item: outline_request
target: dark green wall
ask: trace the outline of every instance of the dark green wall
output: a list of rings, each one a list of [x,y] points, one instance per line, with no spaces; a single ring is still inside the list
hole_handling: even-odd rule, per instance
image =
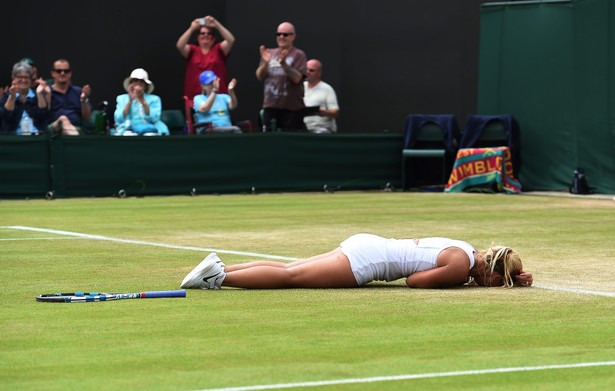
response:
[[[128,196],[190,194],[193,188],[198,194],[231,193],[268,192],[323,191],[325,184],[329,190],[349,190],[384,189],[388,183],[397,188],[401,181],[401,153],[403,138],[400,134],[351,134],[317,135],[293,133],[256,133],[239,135],[180,136],[162,137],[120,137],[92,136],[49,138],[43,136],[33,137],[8,136],[0,138],[0,198],[44,197],[47,192],[53,191],[57,197],[113,196],[123,189]]]
[[[481,10],[481,21],[478,99],[478,112],[485,114],[511,113],[518,119],[521,130],[521,151],[523,166],[520,177],[524,190],[568,190],[576,167],[584,168],[589,184],[598,192],[615,194],[615,121],[615,94],[614,28],[609,21],[615,21],[615,7],[609,0],[577,0],[579,1],[502,3],[485,4]]]

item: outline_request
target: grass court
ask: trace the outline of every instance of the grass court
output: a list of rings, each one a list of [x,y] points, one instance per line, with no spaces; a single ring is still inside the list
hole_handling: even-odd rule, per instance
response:
[[[0,390],[263,390],[268,389],[349,390],[600,390],[615,389],[615,202],[609,199],[509,195],[390,192],[317,193],[76,199],[0,201]],[[521,254],[526,269],[534,273],[535,288],[463,288],[428,290],[408,290],[402,280],[390,283],[377,282],[360,289],[310,290],[246,290],[227,288],[217,291],[188,290],[186,298],[64,304],[35,302],[36,294],[75,291],[128,292],[178,289],[181,279],[213,249],[228,264],[261,259],[297,259],[329,251],[349,236],[360,231],[401,238],[445,236],[468,241],[480,250],[494,242],[511,246]]]

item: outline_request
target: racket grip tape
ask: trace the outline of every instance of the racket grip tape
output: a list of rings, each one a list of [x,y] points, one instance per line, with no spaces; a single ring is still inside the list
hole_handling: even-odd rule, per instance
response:
[[[182,297],[186,297],[186,292],[185,288],[180,290],[161,291],[157,291],[141,292],[141,298],[163,298]]]

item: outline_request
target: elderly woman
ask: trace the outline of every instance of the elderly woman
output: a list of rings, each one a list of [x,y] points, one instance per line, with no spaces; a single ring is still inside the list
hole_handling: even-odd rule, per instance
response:
[[[35,92],[31,88],[33,81],[33,70],[31,66],[24,62],[19,62],[14,64],[12,71],[12,81],[11,85],[3,95],[0,101],[0,108],[1,124],[0,131],[3,133],[14,133],[20,135],[25,135],[38,134],[45,131],[47,127],[47,121],[49,113],[48,98],[51,92],[49,87],[44,80],[40,80]]]
[[[495,246],[483,251],[477,251],[467,242],[440,237],[416,239],[388,239],[375,235],[362,233],[352,236],[345,240],[333,251],[291,263],[260,261],[227,266],[213,253],[207,257],[185,277],[180,288],[209,289],[218,289],[222,286],[263,289],[284,288],[354,288],[363,286],[372,281],[381,280],[392,281],[405,277],[408,288],[443,288],[471,283],[481,286],[500,286],[511,287],[516,284],[529,287],[533,281],[531,273],[524,272],[520,256],[509,247]]]
[[[159,96],[152,94],[154,88],[154,84],[149,78],[148,73],[142,68],[137,68],[131,72],[130,76],[125,79],[123,84],[127,93],[117,96],[116,101],[116,109],[114,115],[114,119],[116,124],[115,135],[169,135],[169,131],[167,126],[160,118],[162,111],[162,103]]]

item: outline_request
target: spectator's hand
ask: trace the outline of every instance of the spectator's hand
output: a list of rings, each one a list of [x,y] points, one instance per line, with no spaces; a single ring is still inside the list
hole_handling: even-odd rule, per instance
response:
[[[213,16],[209,16],[209,15],[204,17],[205,21],[205,26],[210,27],[217,28],[218,24],[218,22]]]
[[[191,30],[196,30],[200,29],[201,26],[200,22],[201,18],[196,18],[191,22],[190,27]]]
[[[286,59],[289,53],[288,49],[281,49],[280,51],[280,55],[279,60],[280,64],[282,64],[286,62]]]
[[[89,98],[91,91],[91,89],[89,85],[87,84],[82,87],[81,100],[84,100]]]
[[[237,83],[237,80],[234,78],[229,82],[228,86],[228,90],[230,91],[234,90],[235,87]]]
[[[281,61],[279,62],[284,62],[286,59],[288,55],[288,49],[281,49],[279,53],[280,55],[279,60]]]
[[[36,92],[38,94],[42,94],[44,95],[51,94],[51,90],[49,86],[45,80],[41,78],[40,77],[37,81],[38,85]]]
[[[140,99],[142,98],[144,94],[144,90],[142,86],[140,85],[135,85],[133,90],[136,97]]]
[[[532,285],[533,281],[533,277],[531,273],[527,272],[526,272],[522,270],[520,274],[516,276],[516,282],[522,286],[529,287]]]
[[[138,99],[138,96],[136,91],[137,87],[137,85],[130,85],[128,91],[128,93],[130,100],[131,101],[135,99]]]
[[[261,45],[259,48],[260,54],[262,59],[265,63],[269,63],[269,62],[271,58],[271,54],[264,45]]]
[[[217,76],[212,83],[213,87],[213,88],[217,90],[219,88],[220,80]]]
[[[18,91],[18,88],[15,80],[14,80],[11,85],[8,89],[9,95],[10,95],[14,98],[16,98],[16,95]]]

